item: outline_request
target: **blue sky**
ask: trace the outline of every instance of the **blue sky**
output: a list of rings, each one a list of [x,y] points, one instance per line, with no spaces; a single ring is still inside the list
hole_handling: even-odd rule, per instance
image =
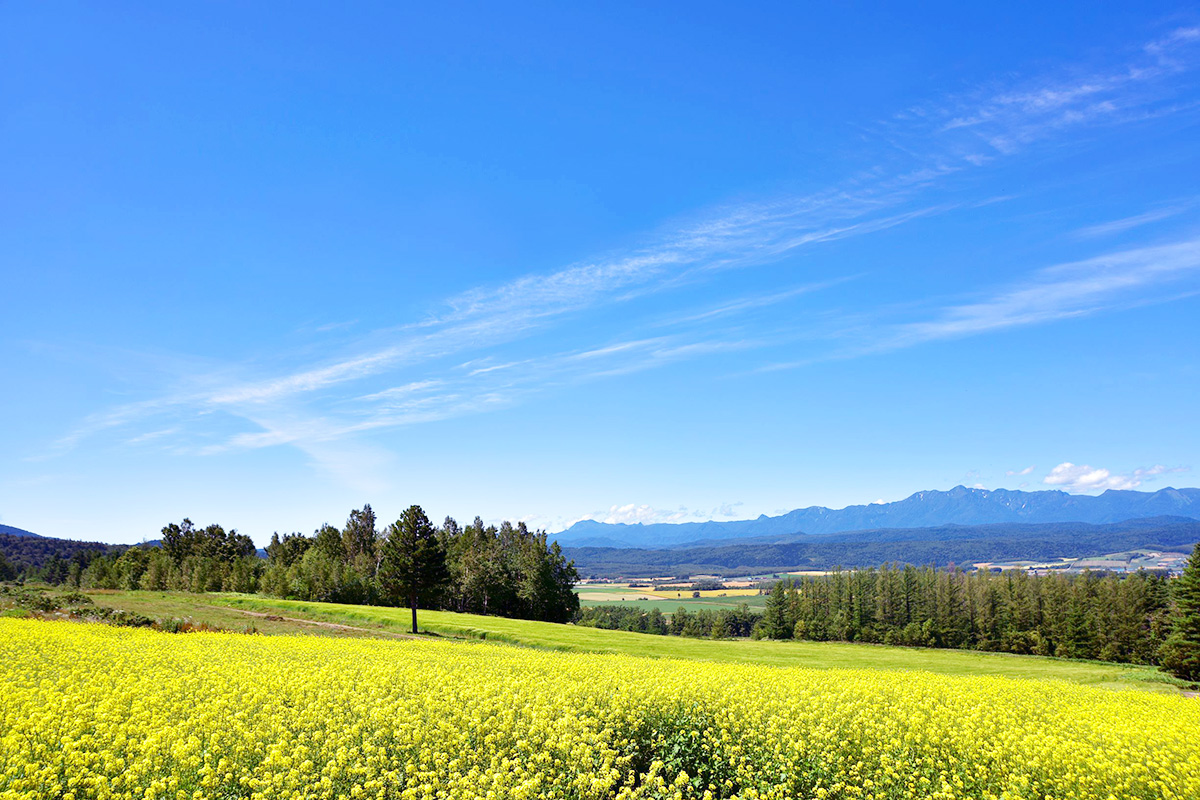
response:
[[[927,4],[918,11],[893,4],[603,4],[7,4],[0,8],[0,378],[0,522],[53,535],[133,543],[184,517],[235,527],[264,543],[272,531],[310,531],[369,501],[386,520],[416,501],[434,517],[518,519],[555,531],[583,517],[642,522],[748,517],[816,504],[837,507],[962,485],[1077,491],[1198,485],[1200,366],[1200,9],[1145,1],[1125,4]]]

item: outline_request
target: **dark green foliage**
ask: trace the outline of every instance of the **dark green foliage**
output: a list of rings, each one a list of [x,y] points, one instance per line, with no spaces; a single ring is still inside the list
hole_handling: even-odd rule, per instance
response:
[[[72,573],[72,565],[75,565],[75,576],[80,575],[95,559],[108,555],[118,555],[128,547],[94,542],[85,542],[45,537],[21,536],[0,532],[0,572],[5,572],[3,564],[9,564],[10,575],[2,580],[14,580],[22,577],[55,585],[66,583]]]
[[[634,607],[618,605],[606,605],[581,608],[576,615],[575,623],[581,626],[612,630],[620,630],[659,635],[665,635],[669,632],[666,618],[657,608],[647,612]]]
[[[266,549],[268,560],[272,565],[277,565],[286,568],[299,561],[314,541],[300,533],[285,534],[281,539],[278,533],[274,533],[270,543]]]
[[[342,533],[342,549],[346,560],[353,564],[361,559],[368,563],[376,561],[379,535],[376,529],[376,516],[368,503],[360,510],[352,510]]]
[[[186,518],[181,524],[172,523],[163,528],[161,547],[148,544],[114,550],[91,559],[86,565],[80,564],[78,555],[69,565],[65,582],[70,585],[85,588],[133,590],[139,589],[200,592],[213,591],[255,592],[263,568],[251,539],[234,531],[226,532],[222,526],[214,524],[201,529]],[[45,572],[57,566],[48,562]]]
[[[684,773],[693,792],[698,796],[708,787],[722,787],[722,796],[735,796],[741,791],[736,757],[724,752],[723,739],[717,732],[722,728],[711,711],[698,705],[681,702],[673,707],[658,707],[639,717],[630,729],[619,731],[616,739],[627,743],[630,766],[635,775],[646,775],[657,769],[661,775],[670,778]]]
[[[464,529],[449,516],[433,536],[444,555],[447,579],[418,591],[417,604],[422,607],[558,622],[570,621],[579,607],[574,585],[578,578],[572,563],[566,560],[557,544],[548,544],[544,532],[532,532],[522,523],[487,526],[478,518]],[[274,535],[267,549],[268,562],[259,587],[266,594],[297,599],[358,604],[410,603],[408,591],[390,592],[398,563],[394,547],[388,545],[394,526],[385,540],[375,531],[375,516],[369,505],[351,512],[342,532],[326,524],[310,538],[299,534]],[[425,518],[419,506],[413,506],[397,524],[417,514]],[[418,525],[425,540],[433,526],[425,519]],[[392,551],[385,570],[385,556]]]
[[[1200,682],[1200,545],[1196,546],[1182,575],[1172,587],[1174,605],[1171,623],[1171,632],[1161,650],[1161,664],[1177,677],[1189,681]]]
[[[281,538],[274,533],[267,549],[268,562],[260,583],[261,592],[278,596],[325,602],[356,603],[378,603],[378,593],[375,579],[377,564],[372,558],[360,556],[352,563],[346,559],[342,532],[331,525],[324,523],[311,538],[298,533],[288,534]]]
[[[435,599],[449,580],[445,551],[434,527],[420,506],[414,505],[408,508],[397,521],[388,527],[382,547],[378,573],[379,584],[386,596],[393,601],[406,601],[412,612],[412,633],[417,633],[417,609],[422,596],[430,600]]]
[[[253,541],[235,530],[226,532],[222,526],[213,524],[201,529],[185,518],[181,524],[171,523],[162,529],[161,548],[170,565],[156,564],[150,584],[165,584],[167,588],[195,592],[218,591],[255,591],[261,568]],[[103,588],[117,588],[114,584],[120,581],[120,577],[107,574],[98,574],[93,577],[93,585]],[[148,559],[138,582],[140,586],[151,566]]]
[[[372,508],[368,505],[359,510],[351,511],[344,531],[325,523],[310,538],[298,533],[286,534],[281,538],[276,532],[267,548],[267,566],[259,585],[262,592],[271,595],[316,601],[361,604],[377,604],[383,601],[377,580],[379,537]]]
[[[577,576],[573,566],[563,558],[561,549],[557,542],[547,546],[546,533],[531,533],[520,522],[514,538],[514,546],[518,554],[517,565],[520,578],[517,595],[521,617],[553,622],[568,622],[579,608],[579,600],[573,589]]]
[[[776,584],[771,590],[766,602],[765,612],[759,628],[759,636],[772,639],[789,639],[793,637],[797,620],[794,610],[796,602],[796,589],[793,581],[789,579]]]
[[[202,529],[194,526],[190,519],[185,518],[181,524],[171,523],[162,529],[161,547],[167,555],[176,565],[180,565],[190,558],[208,558],[224,562],[230,562],[238,558],[256,555],[256,549],[251,539],[232,530],[227,533],[220,525],[214,524]]]
[[[1074,576],[1058,574],[1038,576],[1019,571],[1000,573],[890,567],[779,581],[771,589],[762,615],[747,608],[691,611],[680,607],[666,623],[666,634],[713,638],[749,636],[756,638],[851,641],[925,647],[960,648],[1149,664],[1154,664],[1167,627],[1170,583],[1162,574],[1142,572],[1123,577],[1090,573]],[[583,609],[577,616],[577,625],[659,634],[654,613],[627,606],[597,606]],[[1177,614],[1176,630],[1190,630],[1200,645],[1200,614],[1186,618]],[[1200,591],[1179,581],[1176,597],[1195,597],[1195,608],[1200,608]]]
[[[882,569],[804,578],[797,583],[782,582],[773,589],[758,634],[773,638],[791,638],[784,632],[789,621],[796,639],[873,642],[899,645],[974,649],[1154,664],[1167,612],[1167,578],[1147,571],[1123,577],[1086,573],[1080,576],[1028,574],[1022,571],[969,573],[922,568],[886,566]]]
[[[186,519],[180,524],[170,524],[163,529],[163,545],[107,546],[103,549],[75,549],[67,559],[57,552],[52,552],[41,567],[26,570],[25,577],[54,585],[66,585],[77,588],[136,590],[228,591],[255,592],[262,568],[252,541],[234,531],[227,532],[218,524],[199,529]],[[70,545],[79,544],[62,540],[40,539],[36,541]]]
[[[173,571],[170,560],[160,548],[147,548],[146,568],[138,582],[138,586],[129,588],[138,588],[146,590],[167,590],[172,583]]]
[[[344,548],[341,531],[327,522],[318,529],[314,537],[313,547],[323,553],[332,560],[340,562],[345,560],[346,553]]]
[[[669,634],[700,638],[741,638],[751,636],[763,615],[752,612],[746,604],[742,604],[736,609],[702,609],[691,612],[681,606],[671,617],[668,629]]]
[[[502,523],[500,527],[486,526],[477,516],[473,523],[461,529],[452,518],[447,518],[439,534],[447,553],[451,578],[443,606],[454,611],[567,623],[580,607],[573,586],[579,578],[572,563],[565,559],[557,543],[548,545],[545,532],[530,532],[525,524]]]
[[[163,527],[161,545],[110,546],[0,533],[14,541],[13,550],[30,558],[23,561],[5,558],[7,543],[0,538],[0,581],[31,577],[55,585],[101,589],[260,592],[286,598],[355,604],[410,603],[409,590],[396,594],[398,568],[407,566],[393,552],[386,574],[381,575],[386,543],[380,537],[371,506],[351,511],[343,530],[325,523],[311,537],[296,533],[272,536],[264,564],[249,538],[216,524],[201,528],[187,519]],[[548,543],[545,532],[529,530],[524,523],[485,526],[480,519],[463,529],[451,518],[435,530],[418,506],[411,507],[397,524],[420,519],[421,541],[441,552],[446,575],[420,587],[415,602],[421,606],[557,622],[570,622],[580,605],[573,588],[579,577],[556,543]]]
[[[1093,616],[1089,613],[1090,609],[1085,599],[1080,597],[1080,592],[1074,592],[1068,606],[1065,624],[1065,637],[1062,644],[1058,649],[1058,655],[1075,658],[1094,658],[1097,654],[1097,643]]]

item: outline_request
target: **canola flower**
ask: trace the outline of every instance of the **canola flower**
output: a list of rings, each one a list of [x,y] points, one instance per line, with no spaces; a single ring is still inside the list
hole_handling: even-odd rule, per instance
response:
[[[1116,693],[1058,682],[875,671],[831,671],[643,659],[630,656],[548,653],[487,644],[320,639],[208,633],[178,635],[84,624],[0,619],[0,800],[23,798],[182,800],[186,798],[718,798],[1200,798],[1200,701],[1138,692]]]

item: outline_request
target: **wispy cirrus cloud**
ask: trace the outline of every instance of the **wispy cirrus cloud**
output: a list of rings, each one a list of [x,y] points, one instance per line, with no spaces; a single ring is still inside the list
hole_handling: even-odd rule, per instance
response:
[[[1139,303],[1169,299],[1171,286],[1200,272],[1200,239],[1123,251],[1035,271],[1023,284],[1005,288],[978,301],[945,305],[926,320],[868,326],[867,344],[838,347],[814,357],[821,360],[884,352],[940,340],[958,338],[1087,315]],[[622,341],[580,351],[548,353],[520,361],[474,366],[465,374],[418,381],[361,396],[362,403],[375,402],[375,412],[363,420],[352,420],[339,425],[309,426],[288,437],[240,435],[227,442],[233,448],[279,444],[324,431],[319,438],[328,439],[366,430],[432,421],[500,406],[552,384],[624,374],[703,355],[753,349],[774,344],[790,334],[778,332],[777,337],[729,337],[726,330],[722,336],[697,340],[680,334]],[[257,405],[299,392],[308,392],[373,374],[378,364],[398,362],[400,347],[388,351],[268,382],[237,387],[209,397],[216,406]],[[751,298],[678,318],[679,323],[698,322],[766,306],[841,282],[836,279],[800,289]],[[773,364],[768,369],[800,366],[808,362]],[[439,343],[446,353],[459,352],[444,340]],[[408,345],[408,355],[422,351],[420,343]],[[425,355],[440,354],[437,347],[428,347]],[[402,395],[407,398],[401,405],[391,401]],[[468,380],[494,377],[491,383]],[[1182,291],[1196,291],[1190,284]]]
[[[1055,129],[1087,124],[1097,117],[1146,108],[1170,92],[1153,88],[1159,80],[1190,68],[1195,57],[1200,29],[1180,28],[1141,47],[1143,56],[1116,68],[1064,78],[1036,78],[1023,85],[910,110],[899,117],[919,123],[911,127],[916,135],[933,140],[940,150],[916,158],[926,162],[894,173],[877,174],[812,194],[721,208],[631,251],[575,264],[556,272],[523,276],[495,287],[477,287],[447,300],[445,311],[399,329],[399,343],[294,375],[233,387],[213,398],[216,403],[269,400],[288,394],[310,392],[381,372],[396,366],[458,350],[484,337],[516,338],[568,314],[606,303],[621,302],[640,291],[656,291],[700,278],[704,273],[771,261],[805,247],[878,232],[950,210],[955,206],[935,205],[891,213],[931,181],[982,163],[953,143],[938,142],[936,134],[968,129],[978,131],[1005,155],[1014,152],[1014,142],[1029,143]]]
[[[1186,107],[1171,91],[1170,78],[1193,68],[1200,31],[1185,27],[1146,44],[1118,66],[1095,70],[1076,69],[942,99],[897,115],[874,132],[904,154],[904,163],[877,164],[840,183],[808,194],[730,205],[669,225],[629,247],[554,270],[459,292],[421,318],[362,336],[317,362],[280,354],[274,369],[240,363],[189,374],[159,396],[97,412],[60,441],[60,451],[106,431],[152,426],[122,441],[167,444],[206,455],[290,444],[305,450],[316,462],[340,462],[333,444],[363,433],[487,412],[558,387],[724,354],[774,351],[787,343],[804,342],[812,351],[802,359],[769,362],[765,369],[793,367],[815,361],[871,355],[932,342],[1077,317],[1180,295],[1200,265],[1200,239],[1129,249],[1027,272],[1010,284],[972,297],[925,301],[898,318],[890,308],[796,310],[798,306],[870,271],[869,265],[801,280],[786,272],[786,283],[706,305],[683,304],[678,310],[589,327],[591,341],[566,345],[552,335],[589,314],[635,307],[638,301],[699,285],[735,270],[770,264],[843,240],[871,235],[956,211],[964,205],[932,196],[939,181],[1016,155],[1026,145],[1090,125],[1114,125]],[[1131,229],[1180,212],[1161,209],[1083,229],[1082,239]],[[772,316],[765,327],[744,324],[754,314]],[[333,323],[317,330],[343,329],[354,323]]]
[[[1179,100],[1169,79],[1194,68],[1200,49],[1200,27],[1180,27],[1142,45],[1137,52],[1119,63],[1091,68],[1076,66],[1062,70],[1060,74],[1042,74],[994,87],[987,87],[906,110],[894,120],[901,125],[916,123],[918,131],[931,124],[952,142],[948,150],[970,164],[984,164],[996,157],[1013,155],[1022,148],[1074,128],[1092,125],[1111,125],[1170,115],[1193,103]]]
[[[1078,238],[1095,238],[1117,234],[1177,216],[1186,210],[1187,206],[1176,206],[1167,208],[1153,210],[1138,214],[1085,227],[1075,231],[1073,235]]]
[[[356,433],[434,421],[505,407],[533,394],[560,386],[653,369],[667,364],[724,353],[760,351],[810,334],[785,325],[770,334],[747,335],[735,328],[689,330],[689,326],[783,301],[780,295],[805,296],[813,286],[741,300],[676,319],[684,328],[678,332],[611,342],[591,348],[545,352],[522,360],[491,363],[474,359],[451,368],[440,368],[435,376],[340,400],[332,415],[306,418],[301,424],[286,417],[269,423],[262,412],[254,410],[270,392],[247,392],[239,396],[246,407],[241,413],[263,427],[261,432],[237,434],[222,444],[205,447],[207,453],[296,443],[303,440],[330,441]],[[883,321],[888,311],[881,308],[876,321],[825,319],[824,348],[807,361],[770,364],[762,369],[792,368],[817,361],[873,355],[935,342],[1078,317],[1147,302],[1161,302],[1199,289],[1195,284],[1200,271],[1200,238],[1167,245],[1133,249],[1037,270],[1020,284],[998,288],[993,294],[968,302],[949,302],[931,310],[925,319],[895,323]],[[1032,468],[1011,474],[1028,475]]]
[[[771,307],[813,292],[833,287],[860,277],[859,275],[849,275],[786,289],[782,291],[741,298],[699,311],[691,311],[662,320],[659,324],[665,326],[674,326],[700,322],[708,323],[721,318],[728,317]]]
[[[327,323],[316,326],[314,330],[321,333],[350,328],[357,324],[359,320],[349,320],[345,321]]]
[[[968,300],[945,298],[919,309],[906,308],[901,311],[913,319],[889,322],[888,317],[896,312],[886,308],[828,323],[837,333],[834,346],[800,360],[769,363],[759,371],[793,369],[828,360],[854,358],[900,350],[934,342],[952,340],[1081,317],[1192,296],[1200,291],[1200,237],[1167,244],[1123,250],[1074,262],[1055,265],[1033,271],[1017,283],[999,287]]]
[[[147,432],[133,437],[127,440],[127,444],[134,445],[153,441],[164,437],[171,436],[179,432],[181,428],[174,427]]]
[[[929,320],[901,324],[887,330],[885,337],[875,344],[878,349],[893,349],[931,341],[960,337],[1081,316],[1156,298],[1144,294],[1193,276],[1200,268],[1200,238],[1171,244],[1132,249],[1041,269],[1022,282],[978,301],[946,306]],[[1173,295],[1167,294],[1156,299],[1168,299]]]

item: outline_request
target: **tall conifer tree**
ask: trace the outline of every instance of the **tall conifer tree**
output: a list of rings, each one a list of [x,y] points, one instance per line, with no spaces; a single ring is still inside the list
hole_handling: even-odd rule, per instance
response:
[[[383,546],[379,570],[379,583],[392,600],[407,600],[412,613],[412,633],[417,634],[417,609],[421,595],[435,593],[444,587],[449,578],[446,562],[446,554],[436,530],[420,506],[414,505],[408,508],[396,522],[389,526]]]
[[[1196,545],[1182,575],[1175,583],[1173,590],[1175,610],[1171,634],[1164,643],[1161,652],[1161,662],[1164,667],[1178,677],[1190,681],[1200,681],[1200,545]]]

